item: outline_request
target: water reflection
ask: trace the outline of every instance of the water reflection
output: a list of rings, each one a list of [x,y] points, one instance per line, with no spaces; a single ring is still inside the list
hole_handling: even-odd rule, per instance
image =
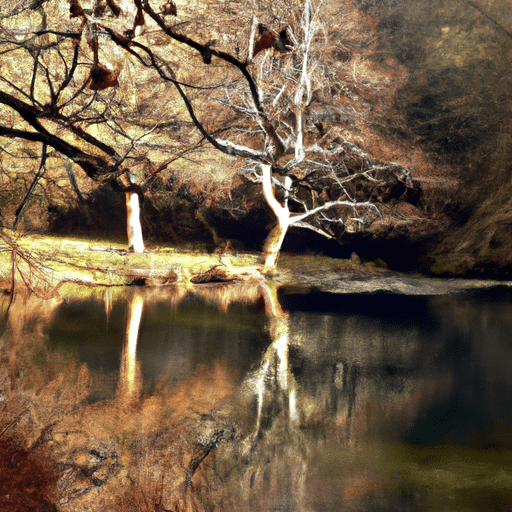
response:
[[[216,461],[217,467],[235,467],[225,471],[238,486],[232,485],[223,499],[235,510],[367,510],[399,506],[404,485],[390,473],[385,445],[375,440],[397,441],[411,429],[418,417],[434,403],[446,400],[451,384],[450,372],[444,367],[428,368],[434,362],[440,345],[430,337],[437,324],[428,312],[423,297],[423,312],[416,311],[427,327],[423,332],[409,316],[415,307],[409,302],[407,308],[397,300],[393,308],[395,318],[379,316],[374,307],[379,301],[375,296],[338,298],[331,296],[278,296],[276,287],[261,287],[271,341],[258,366],[245,381],[245,407],[256,401],[256,424],[235,448],[219,450]]]
[[[111,289],[45,302],[34,297],[17,297],[9,312],[9,327],[2,339],[1,387],[3,410],[0,432],[19,440],[61,468],[48,495],[59,510],[105,510],[107,496],[113,510],[219,510],[254,511],[495,510],[489,503],[512,504],[512,465],[508,460],[512,443],[512,415],[509,403],[512,392],[510,329],[512,321],[512,300],[507,291],[437,296],[303,294],[265,282],[252,285]]]
[[[137,345],[139,334],[139,330],[142,316],[144,301],[143,295],[137,290],[130,298],[128,302],[127,315],[126,340],[122,354],[118,393],[121,400],[129,404],[136,400],[140,394],[142,386],[140,370],[137,360]]]
[[[277,295],[277,289],[275,285],[264,283],[260,287],[265,306],[265,311],[269,319],[269,330],[271,342],[263,357],[259,368],[256,372],[256,380],[255,389],[257,396],[257,403],[256,436],[260,434],[262,414],[265,398],[275,402],[278,398],[279,394],[283,394],[284,401],[287,405],[286,414],[290,423],[295,423],[297,419],[296,386],[295,380],[290,371],[289,358],[289,330],[288,315],[283,311]],[[268,384],[274,382],[274,386]]]

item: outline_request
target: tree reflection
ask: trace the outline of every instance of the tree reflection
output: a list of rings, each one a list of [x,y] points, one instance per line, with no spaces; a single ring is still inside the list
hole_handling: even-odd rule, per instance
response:
[[[118,394],[119,399],[126,405],[131,405],[139,398],[142,387],[142,381],[140,369],[137,359],[137,344],[144,303],[144,298],[141,290],[137,290],[128,298],[126,333],[126,338],[122,353],[119,383]]]
[[[273,283],[267,283],[259,285],[265,306],[265,311],[269,318],[269,329],[271,342],[263,358],[259,369],[256,373],[257,411],[256,436],[260,433],[262,414],[265,397],[275,400],[281,395],[285,405],[285,413],[289,422],[294,423],[298,419],[296,399],[296,385],[294,377],[290,372],[289,357],[289,330],[288,315],[284,312],[278,299],[277,286]]]
[[[240,435],[240,442],[235,445],[222,444],[215,456],[215,465],[224,485],[217,495],[228,509],[242,511],[293,510],[364,510],[372,506],[393,508],[400,499],[400,488],[388,466],[386,448],[370,439],[382,432],[389,432],[392,440],[411,427],[425,409],[445,396],[450,383],[447,376],[430,377],[423,373],[423,365],[430,359],[424,352],[417,331],[398,325],[390,338],[369,320],[367,328],[360,317],[357,337],[353,337],[357,316],[338,317],[341,324],[329,326],[332,315],[316,315],[311,325],[300,325],[296,316],[292,320],[279,301],[277,286],[270,281],[258,285],[268,320],[269,344],[257,366],[244,381],[241,407],[254,407],[254,420]],[[437,350],[433,344],[428,350]]]
[[[253,371],[245,378],[239,400],[239,411],[253,410],[254,416],[238,428],[238,442],[223,443],[213,455],[212,467],[223,483],[214,495],[201,488],[197,489],[206,505],[215,507],[215,503],[222,503],[223,510],[240,510],[263,511],[272,509],[285,510],[306,510],[307,445],[300,427],[297,399],[297,382],[291,370],[289,357],[290,339],[289,318],[279,302],[277,284],[270,282],[261,282],[250,294],[263,302],[270,342]],[[242,418],[244,413],[238,412],[238,419]]]
[[[118,510],[154,511],[159,510],[233,510],[237,511],[365,509],[369,495],[383,509],[391,509],[389,496],[400,492],[391,478],[383,446],[367,440],[385,430],[406,429],[433,403],[439,402],[449,383],[445,375],[429,377],[420,366],[433,363],[413,327],[402,326],[380,335],[373,319],[365,321],[361,314],[303,316],[285,312],[275,282],[149,288],[137,287],[98,292],[93,299],[68,299],[45,308],[40,301],[15,302],[10,312],[12,342],[0,347],[13,369],[9,386],[23,388],[24,409],[11,407],[8,421],[18,421],[19,432],[29,432],[24,449],[36,442],[47,458],[66,470],[57,477],[57,500],[67,500],[58,511],[103,510],[99,496],[110,496]],[[95,354],[85,361],[71,348],[73,336],[106,317],[109,329],[92,328],[90,345],[95,349],[107,340],[113,347],[115,357],[117,390],[88,401],[91,385],[101,372]],[[46,341],[50,322],[62,323],[64,343],[53,346]],[[74,345],[82,351],[88,342],[84,338]],[[392,365],[403,367],[405,371],[389,372]],[[252,343],[261,343],[260,349],[249,352]],[[440,348],[432,343],[427,349],[435,352]],[[59,317],[60,306],[70,312]],[[157,371],[150,366],[158,358]],[[85,312],[77,308],[83,300]],[[257,314],[257,321],[246,318]]]

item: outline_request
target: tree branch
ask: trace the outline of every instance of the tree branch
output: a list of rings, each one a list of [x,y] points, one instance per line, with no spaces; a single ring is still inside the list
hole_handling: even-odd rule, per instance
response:
[[[149,48],[137,42],[131,42],[121,37],[110,28],[102,26],[116,44],[118,44],[131,54],[135,56],[145,67],[151,67],[155,69],[163,79],[172,83],[176,88],[183,101],[191,119],[194,125],[208,142],[214,147],[227,155],[245,158],[250,158],[259,161],[268,161],[268,156],[263,152],[257,151],[250,148],[232,143],[232,142],[216,138],[206,130],[204,126],[199,120],[196,115],[192,104],[183,88],[189,86],[175,79],[173,70],[167,66],[167,74],[163,69],[162,65],[158,63],[157,58]],[[133,45],[142,50],[148,55],[151,63],[145,62],[141,56],[129,46]]]
[[[292,222],[290,225],[294,227],[298,227],[311,230],[329,239],[333,239],[336,238],[325,231],[313,225],[298,221],[299,222]]]
[[[26,122],[36,130],[36,133],[23,130],[19,130],[0,126],[0,136],[15,138],[22,138],[26,140],[41,142],[47,144],[66,156],[82,167],[88,176],[96,180],[101,179],[107,179],[112,180],[124,171],[118,169],[119,163],[116,152],[111,155],[112,159],[106,159],[86,153],[79,148],[50,133],[47,129],[42,126],[37,117],[39,113],[38,110],[16,98],[0,90],[0,102],[16,111]]]
[[[378,208],[375,204],[369,201],[362,202],[342,201],[332,201],[324,204],[318,207],[308,211],[302,214],[295,215],[290,217],[290,225],[300,222],[309,216],[314,215],[324,210],[331,208],[335,206],[349,206],[355,208],[359,207],[363,207],[369,209],[374,209],[379,217],[382,218],[382,214]]]
[[[194,49],[202,55],[207,46],[200,43],[184,35],[176,33],[172,28],[168,26],[162,18],[151,7],[148,0],[144,0],[144,10],[155,22],[162,30],[166,34],[173,39]],[[260,102],[256,84],[247,68],[247,62],[243,62],[231,55],[225,52],[216,50],[208,47],[210,49],[212,56],[215,56],[239,69],[246,80],[250,89],[252,98],[257,109],[260,113],[264,113]]]
[[[11,229],[15,230],[18,223],[22,213],[27,203],[37,184],[43,175],[46,169],[45,165],[47,158],[47,145],[43,143],[41,154],[41,159],[39,168],[22,202],[16,211],[15,219]]]
[[[243,62],[228,53],[211,48],[207,45],[203,45],[188,37],[177,33],[170,27],[165,22],[151,7],[148,0],[144,0],[144,10],[157,24],[162,30],[166,34],[173,39],[190,47],[197,51],[202,55],[207,49],[214,56],[230,64],[239,70],[245,79],[250,91],[251,96],[259,122],[262,127],[273,143],[273,153],[272,158],[275,162],[284,154],[285,148],[283,143],[271,121],[265,112],[259,98],[258,89],[256,83],[248,69],[248,62]],[[207,139],[213,144],[211,138]],[[218,145],[213,145],[218,149]]]

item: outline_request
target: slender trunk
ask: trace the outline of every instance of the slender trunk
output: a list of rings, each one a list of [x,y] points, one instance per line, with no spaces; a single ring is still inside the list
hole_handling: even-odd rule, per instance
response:
[[[11,229],[15,230],[20,219],[24,209],[30,197],[39,181],[42,177],[46,169],[45,165],[47,158],[47,147],[46,143],[43,143],[41,159],[39,169],[30,186],[21,204],[16,211],[15,215],[15,219]]]
[[[126,202],[127,220],[128,250],[137,253],[144,253],[144,247],[141,224],[140,217],[140,206],[139,195],[135,192],[129,191],[125,193]]]
[[[279,203],[275,196],[272,181],[272,177],[271,166],[267,164],[262,164],[263,176],[263,194],[268,204],[276,216],[277,220],[276,226],[272,229],[268,235],[264,245],[262,257],[264,267],[262,272],[269,273],[275,270],[279,253],[290,223],[290,214],[287,202],[287,194],[285,194],[285,199],[284,206]]]
[[[247,62],[248,62],[252,61],[253,57],[254,48],[255,42],[256,30],[257,24],[257,20],[255,16],[253,16],[252,20],[250,36],[248,49]]]

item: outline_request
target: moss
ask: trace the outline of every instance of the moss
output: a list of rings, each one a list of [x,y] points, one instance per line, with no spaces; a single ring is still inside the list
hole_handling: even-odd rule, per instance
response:
[[[384,270],[388,268],[385,262],[379,259],[374,261],[363,261],[357,254],[352,253],[351,257],[346,259],[334,258],[328,256],[312,254],[304,254],[298,255],[282,253],[279,259],[279,266],[280,270],[308,271],[314,272],[331,271],[362,270],[369,269],[373,270],[378,269]]]

